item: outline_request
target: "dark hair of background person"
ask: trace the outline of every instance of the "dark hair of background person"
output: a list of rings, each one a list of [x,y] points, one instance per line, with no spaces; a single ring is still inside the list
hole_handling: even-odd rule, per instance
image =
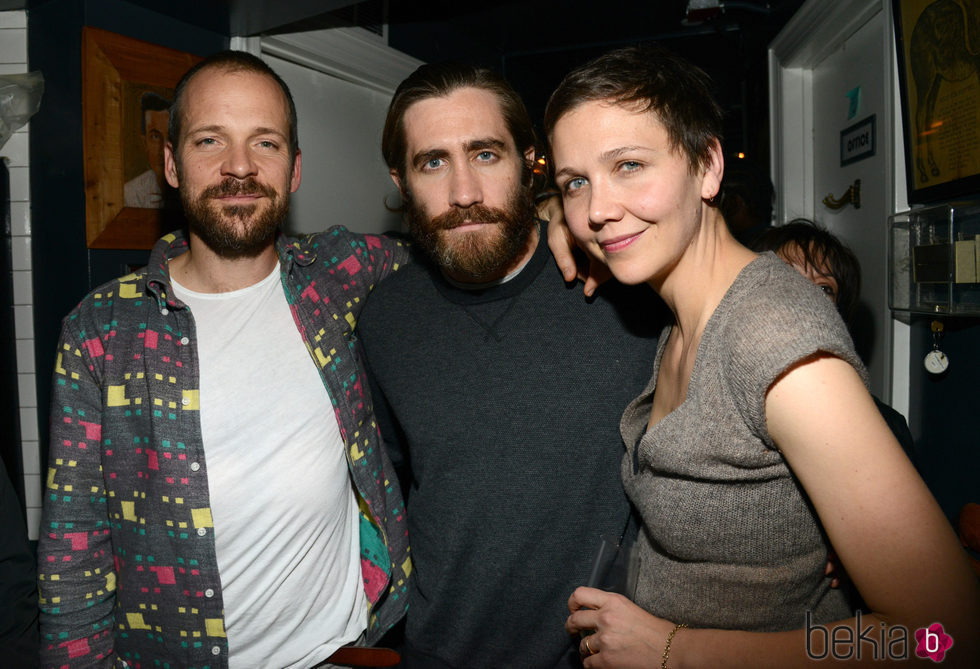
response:
[[[729,229],[734,237],[744,244],[750,244],[753,239],[771,227],[774,195],[774,187],[768,175],[759,167],[745,159],[735,158],[726,161],[721,185],[719,207]]]
[[[756,251],[772,251],[778,254],[789,247],[793,247],[790,257],[798,252],[805,265],[830,276],[836,281],[838,292],[836,306],[843,320],[850,326],[857,305],[860,292],[861,276],[860,264],[854,253],[839,240],[836,236],[807,219],[799,218],[779,226],[771,227],[756,238],[751,244],[751,248]]]
[[[518,151],[522,153],[529,148],[536,147],[536,138],[530,118],[518,93],[501,75],[490,69],[459,62],[446,62],[421,65],[398,86],[391,101],[383,130],[381,148],[386,165],[401,175],[405,174],[407,155],[407,143],[404,117],[407,111],[413,104],[427,99],[447,96],[461,88],[476,88],[490,92],[498,99],[504,120]]]
[[[182,121],[182,108],[185,89],[192,78],[204,69],[219,69],[229,73],[248,72],[271,77],[280,88],[288,104],[288,138],[290,155],[295,156],[299,148],[298,141],[297,116],[294,101],[287,85],[271,67],[259,58],[247,52],[228,50],[214,53],[193,66],[182,76],[175,89],[168,127],[168,139],[176,155],[179,150],[178,140],[180,136]]]
[[[170,111],[171,101],[156,93],[151,91],[146,91],[141,95],[140,102],[141,111],[140,118],[140,126],[141,134],[146,134],[146,111],[152,111],[156,112],[163,111]]]
[[[550,137],[559,118],[585,102],[607,100],[624,107],[635,108],[637,112],[653,112],[666,130],[672,148],[686,155],[692,173],[707,166],[710,159],[710,150],[714,142],[722,140],[723,112],[713,96],[711,79],[705,72],[685,59],[655,44],[616,49],[570,72],[559,85],[549,100],[544,115],[545,132]]]

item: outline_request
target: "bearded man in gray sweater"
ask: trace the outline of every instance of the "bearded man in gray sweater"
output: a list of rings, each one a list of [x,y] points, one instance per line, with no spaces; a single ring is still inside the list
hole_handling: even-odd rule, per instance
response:
[[[418,260],[377,286],[358,323],[374,386],[372,394],[385,442],[404,466],[413,571],[402,666],[432,669],[518,666],[533,669],[582,666],[576,645],[564,630],[568,597],[576,586],[586,583],[602,538],[617,542],[628,522],[629,508],[618,473],[624,450],[617,428],[622,409],[645,386],[663,314],[651,313],[649,289],[605,285],[589,300],[563,279],[546,248],[546,223],[535,218],[532,164],[536,156],[533,128],[519,96],[502,77],[489,70],[461,64],[423,65],[399,86],[390,106],[381,151],[399,190]]]

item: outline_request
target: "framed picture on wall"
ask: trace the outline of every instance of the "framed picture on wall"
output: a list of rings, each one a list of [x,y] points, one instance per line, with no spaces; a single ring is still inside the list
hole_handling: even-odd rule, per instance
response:
[[[174,88],[181,75],[202,58],[193,55],[91,27],[84,27],[82,39],[82,65],[83,130],[87,244],[89,248],[149,249],[162,234],[182,225],[179,202],[163,176],[163,147],[166,141],[169,110]]]
[[[936,202],[980,192],[980,59],[976,54],[980,53],[980,0],[892,0],[899,68],[908,197],[910,203]]]

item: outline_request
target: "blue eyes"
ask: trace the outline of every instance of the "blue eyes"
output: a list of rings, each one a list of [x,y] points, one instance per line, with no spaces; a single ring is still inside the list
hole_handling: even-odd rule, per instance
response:
[[[571,194],[588,186],[588,179],[584,177],[573,177],[564,183],[562,190],[567,194]],[[644,165],[640,161],[630,160],[625,160],[615,165],[615,171],[629,175],[635,172],[642,170]]]
[[[495,162],[498,158],[497,154],[489,150],[485,150],[477,152],[474,156],[475,161],[481,163],[486,164]],[[438,170],[447,164],[446,158],[440,157],[427,160],[422,164],[422,169],[426,171]]]
[[[279,149],[279,143],[271,140],[261,140],[255,144],[258,148],[275,151]],[[205,147],[218,146],[219,140],[214,137],[204,137],[195,141],[195,145]]]

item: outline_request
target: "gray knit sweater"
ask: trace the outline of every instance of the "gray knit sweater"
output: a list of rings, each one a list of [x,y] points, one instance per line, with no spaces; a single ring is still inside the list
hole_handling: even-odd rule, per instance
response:
[[[580,285],[565,285],[543,241],[519,276],[500,286],[476,292],[452,287],[424,263],[408,266],[376,288],[357,323],[378,391],[374,396],[386,444],[403,435],[412,471],[407,507],[413,571],[406,631],[409,666],[477,669],[507,667],[527,669],[580,666],[576,644],[564,629],[568,597],[576,586],[586,584],[602,534],[616,540],[626,524],[628,508],[618,469],[624,451],[617,429],[622,410],[646,382],[664,317],[652,318],[660,300],[645,286],[628,290],[610,284],[592,304],[583,299]]]
[[[682,405],[647,431],[657,374],[670,327],[662,332],[652,378],[645,391],[628,406],[620,426],[628,451],[621,465],[625,489],[641,513],[645,529],[637,543],[640,563],[635,602],[660,617],[698,627],[774,631],[802,628],[808,610],[817,623],[851,616],[844,592],[831,589],[823,573],[829,549],[818,519],[799,484],[768,434],[764,406],[766,391],[778,376],[798,361],[818,351],[830,352],[852,364],[866,381],[867,374],[833,305],[818,289],[771,253],[764,254],[743,269],[709,320],[700,342],[686,398]]]

